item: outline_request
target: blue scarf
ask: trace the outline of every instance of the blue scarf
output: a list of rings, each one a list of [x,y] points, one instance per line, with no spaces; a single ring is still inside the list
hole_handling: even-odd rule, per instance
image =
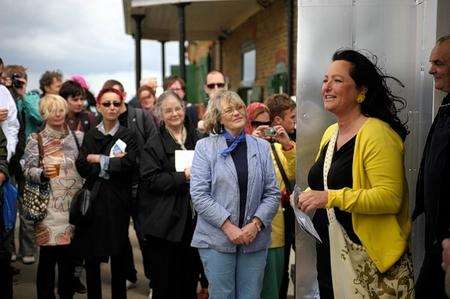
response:
[[[230,146],[227,147],[227,148],[220,152],[219,153],[222,157],[226,158],[229,154],[233,152],[238,145],[242,142],[244,142],[246,138],[245,136],[245,132],[243,130],[242,133],[240,135],[235,137],[231,135],[228,131],[225,130],[222,134],[227,142],[232,142]]]

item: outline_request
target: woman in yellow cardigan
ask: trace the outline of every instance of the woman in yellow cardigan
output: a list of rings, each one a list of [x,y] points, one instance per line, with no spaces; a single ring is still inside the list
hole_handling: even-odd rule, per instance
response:
[[[321,298],[332,298],[341,294],[342,281],[356,284],[371,296],[380,297],[386,292],[394,292],[396,298],[412,294],[412,269],[409,257],[406,253],[410,231],[410,222],[408,211],[407,189],[403,167],[404,150],[403,141],[408,133],[407,129],[397,116],[399,109],[394,105],[398,102],[402,108],[406,102],[401,98],[392,94],[386,82],[387,77],[401,84],[397,79],[384,75],[379,68],[359,52],[351,50],[342,50],[335,53],[323,80],[322,95],[325,109],[337,116],[337,123],[329,127],[324,134],[315,164],[311,167],[308,177],[309,189],[301,194],[298,201],[299,208],[306,212],[316,210],[313,221],[324,243],[316,246],[318,279]],[[349,249],[358,249],[367,257],[374,270],[370,272],[354,271],[355,277],[347,277],[345,268],[338,262],[341,253],[347,254]],[[335,246],[337,238],[335,234],[329,235],[329,219],[336,219],[348,246],[341,250]],[[324,163],[329,142],[335,145],[329,166],[326,184],[324,189]],[[401,267],[405,280],[393,282],[382,279],[388,274],[392,277],[397,277]],[[379,284],[374,289],[372,284],[378,280]],[[333,210],[335,217],[329,218]],[[330,244],[333,249],[330,254]]]

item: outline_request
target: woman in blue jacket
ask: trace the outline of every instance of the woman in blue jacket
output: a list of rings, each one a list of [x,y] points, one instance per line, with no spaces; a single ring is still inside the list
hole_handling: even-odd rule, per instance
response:
[[[270,146],[267,141],[245,134],[244,129],[247,120],[245,104],[235,92],[225,91],[217,94],[209,103],[205,117],[205,127],[210,136],[199,141],[196,146],[191,172],[191,196],[194,207],[198,214],[197,223],[191,246],[198,248],[209,283],[209,291],[211,298],[259,298],[263,280],[267,251],[270,244],[271,222],[278,208],[280,197],[270,155]]]

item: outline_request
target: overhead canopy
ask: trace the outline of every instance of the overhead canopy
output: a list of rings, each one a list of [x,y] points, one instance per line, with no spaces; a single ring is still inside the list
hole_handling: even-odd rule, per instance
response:
[[[232,31],[250,17],[273,1],[274,0],[193,0],[189,1],[183,0],[123,0],[125,20],[125,29],[127,34],[134,34],[135,28],[134,21],[131,16],[135,14],[140,14],[145,15],[142,25],[142,38],[146,39],[166,41],[175,40],[179,39],[177,4],[186,4],[185,12],[186,26],[186,40],[190,41],[199,40],[216,40],[220,36]]]

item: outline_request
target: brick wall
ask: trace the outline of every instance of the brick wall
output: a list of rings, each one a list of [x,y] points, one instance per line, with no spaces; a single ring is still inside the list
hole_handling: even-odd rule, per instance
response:
[[[276,65],[281,62],[287,63],[287,29],[285,9],[285,0],[275,0],[270,6],[262,10],[235,29],[226,39],[223,43],[223,70],[225,74],[229,76],[232,90],[236,90],[240,87],[241,77],[241,67],[242,63],[241,52],[243,45],[250,42],[254,43],[256,50],[256,76],[254,85],[263,87],[263,97],[267,96],[266,89],[267,81],[268,77],[274,73]],[[294,49],[294,71],[293,86],[295,95],[295,63],[296,49]],[[296,37],[297,28],[297,21],[294,19],[294,37]],[[294,11],[295,19],[297,14],[297,5],[295,0]]]

